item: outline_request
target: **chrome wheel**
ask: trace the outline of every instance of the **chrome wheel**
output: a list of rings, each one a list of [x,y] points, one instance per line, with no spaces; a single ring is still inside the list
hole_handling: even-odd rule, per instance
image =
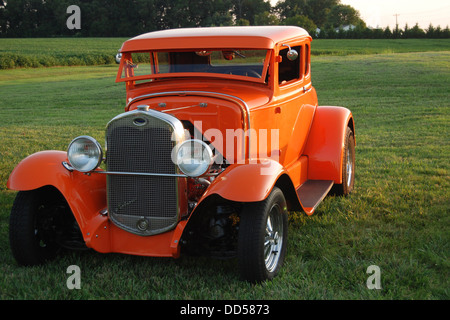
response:
[[[283,244],[283,225],[281,217],[281,209],[276,203],[272,208],[268,217],[266,226],[264,246],[264,254],[265,264],[267,271],[272,272],[276,269],[280,256],[281,249]]]
[[[242,277],[246,280],[253,282],[259,282],[272,279],[278,274],[283,263],[286,253],[287,236],[288,230],[287,207],[285,198],[282,191],[275,186],[271,193],[265,200],[258,202],[246,203],[243,208],[240,214],[238,245],[238,262]]]
[[[354,134],[350,127],[347,127],[344,143],[342,165],[341,163],[342,173],[342,183],[334,185],[334,190],[337,195],[341,195],[346,196],[351,193],[354,187],[355,179],[355,141]]]
[[[346,182],[348,187],[350,187],[352,183],[353,175],[353,163],[352,150],[350,150],[350,146],[348,145],[347,153],[346,172],[346,178],[347,176]]]

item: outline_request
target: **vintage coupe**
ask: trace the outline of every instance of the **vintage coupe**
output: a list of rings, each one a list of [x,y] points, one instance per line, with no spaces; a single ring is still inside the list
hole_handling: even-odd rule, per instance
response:
[[[120,64],[116,81],[126,84],[126,111],[110,120],[106,127],[104,148],[91,136],[79,136],[70,143],[67,151],[43,151],[31,155],[19,163],[8,179],[8,188],[19,191],[12,208],[10,220],[10,245],[15,258],[21,265],[36,265],[53,258],[60,248],[91,248],[102,253],[120,253],[147,256],[178,258],[181,254],[204,254],[221,257],[237,257],[239,272],[245,280],[258,282],[273,278],[279,271],[286,254],[288,223],[288,211],[303,211],[309,216],[332,188],[336,194],[346,195],[353,190],[355,171],[355,126],[352,113],[344,107],[319,106],[315,89],[311,83],[310,51],[312,39],[303,28],[284,26],[261,27],[222,27],[164,30],[141,35],[124,42],[117,57]]]

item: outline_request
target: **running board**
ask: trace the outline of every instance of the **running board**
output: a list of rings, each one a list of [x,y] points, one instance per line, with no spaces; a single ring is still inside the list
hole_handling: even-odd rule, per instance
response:
[[[330,190],[334,183],[332,180],[308,180],[297,189],[297,194],[304,210],[308,215],[312,214],[316,208],[321,202]]]

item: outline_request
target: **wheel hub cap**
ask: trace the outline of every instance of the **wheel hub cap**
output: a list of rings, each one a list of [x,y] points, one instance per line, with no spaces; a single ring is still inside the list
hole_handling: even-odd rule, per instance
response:
[[[280,257],[279,253],[282,247],[282,236],[283,228],[281,216],[281,211],[278,206],[274,206],[270,212],[269,216],[267,220],[264,247],[265,264],[268,271],[271,272],[275,270],[278,264],[279,258]]]

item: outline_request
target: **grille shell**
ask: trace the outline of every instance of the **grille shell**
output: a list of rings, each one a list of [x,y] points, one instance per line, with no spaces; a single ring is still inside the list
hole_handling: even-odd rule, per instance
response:
[[[171,153],[176,144],[183,141],[184,130],[180,121],[172,116],[152,110],[137,110],[122,114],[110,121],[106,129],[107,163],[107,171],[115,173],[107,175],[107,196],[109,217],[117,226],[127,231],[143,236],[158,234],[170,230],[176,226],[181,213],[182,203],[187,202],[184,187],[183,178],[173,176],[179,174],[179,168],[171,161]],[[147,174],[158,174],[149,176],[140,174]]]

